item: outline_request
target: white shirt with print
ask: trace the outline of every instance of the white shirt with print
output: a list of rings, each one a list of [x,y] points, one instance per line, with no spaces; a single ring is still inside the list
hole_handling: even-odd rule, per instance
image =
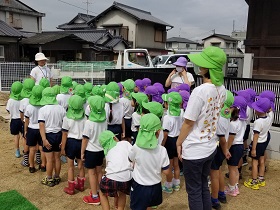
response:
[[[171,88],[175,88],[180,85],[185,83],[184,78],[184,77],[179,75],[179,73],[176,73],[172,75],[171,78]],[[191,86],[194,82],[194,78],[192,74],[188,72],[187,71],[187,76],[188,80],[191,84]]]

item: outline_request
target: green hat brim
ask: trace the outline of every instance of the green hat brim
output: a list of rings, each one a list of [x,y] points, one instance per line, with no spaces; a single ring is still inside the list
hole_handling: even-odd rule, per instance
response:
[[[41,99],[37,100],[39,99],[36,100],[36,97],[35,99],[32,95],[29,100],[29,103],[34,106],[41,106],[41,101],[40,103]]]
[[[19,101],[23,99],[21,95],[21,93],[15,94],[13,92],[11,93],[9,98]]]
[[[217,66],[212,63],[207,58],[202,56],[202,53],[197,53],[199,54],[189,54],[188,57],[189,58],[191,62],[200,67],[206,68],[208,69],[217,68]]]
[[[85,115],[84,113],[84,109],[82,109],[78,111],[73,112],[72,113],[71,108],[68,107],[68,110],[66,114],[67,118],[75,120],[83,119]]]
[[[58,103],[55,97],[48,97],[44,96],[44,98],[43,96],[40,102],[40,103],[42,106],[47,105],[54,105],[58,104]]]
[[[21,93],[21,97],[24,98],[30,98],[32,93],[31,91],[33,90],[22,89]]]

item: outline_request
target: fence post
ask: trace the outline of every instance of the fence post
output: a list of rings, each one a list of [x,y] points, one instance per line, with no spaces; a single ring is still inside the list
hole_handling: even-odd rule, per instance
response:
[[[0,62],[0,91],[2,91],[2,72],[1,68],[2,66]]]

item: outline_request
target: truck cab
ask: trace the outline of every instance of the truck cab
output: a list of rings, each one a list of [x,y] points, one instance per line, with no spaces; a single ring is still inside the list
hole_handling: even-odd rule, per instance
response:
[[[194,66],[189,60],[187,54],[172,54],[168,55],[161,55],[157,56],[153,59],[153,63],[156,68],[174,68],[173,62],[174,63],[180,57],[184,57],[188,60],[187,67],[188,68],[193,68]]]

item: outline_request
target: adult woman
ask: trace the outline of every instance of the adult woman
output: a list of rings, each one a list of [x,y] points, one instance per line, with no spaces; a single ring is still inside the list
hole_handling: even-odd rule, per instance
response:
[[[223,82],[224,78],[222,68],[226,61],[226,54],[219,48],[210,46],[212,47],[205,48],[200,54],[193,54],[189,56],[190,60],[195,64],[200,67],[201,72],[200,73],[203,77],[203,84],[197,87],[193,90],[188,102],[188,105],[184,114],[185,119],[180,132],[177,142],[178,159],[183,160],[183,168],[188,196],[190,210],[195,210],[199,209],[208,210],[212,210],[210,195],[207,178],[210,172],[211,163],[215,155],[217,146],[215,139],[217,124],[221,108],[225,100],[226,92]]]
[[[179,57],[175,63],[172,64],[176,66],[176,67],[169,75],[167,79],[166,78],[165,86],[168,87],[171,85],[171,88],[175,88],[180,85],[183,84],[187,84],[191,87],[194,83],[194,79],[191,73],[187,72],[187,66],[186,68],[187,63],[187,59],[184,57]]]
[[[37,66],[32,69],[30,75],[33,80],[34,80],[36,85],[39,85],[40,80],[43,78],[45,78],[49,80],[50,82],[50,86],[52,86],[52,81],[53,75],[51,71],[46,65],[46,61],[48,60],[43,53],[37,53],[35,56],[35,63]]]

